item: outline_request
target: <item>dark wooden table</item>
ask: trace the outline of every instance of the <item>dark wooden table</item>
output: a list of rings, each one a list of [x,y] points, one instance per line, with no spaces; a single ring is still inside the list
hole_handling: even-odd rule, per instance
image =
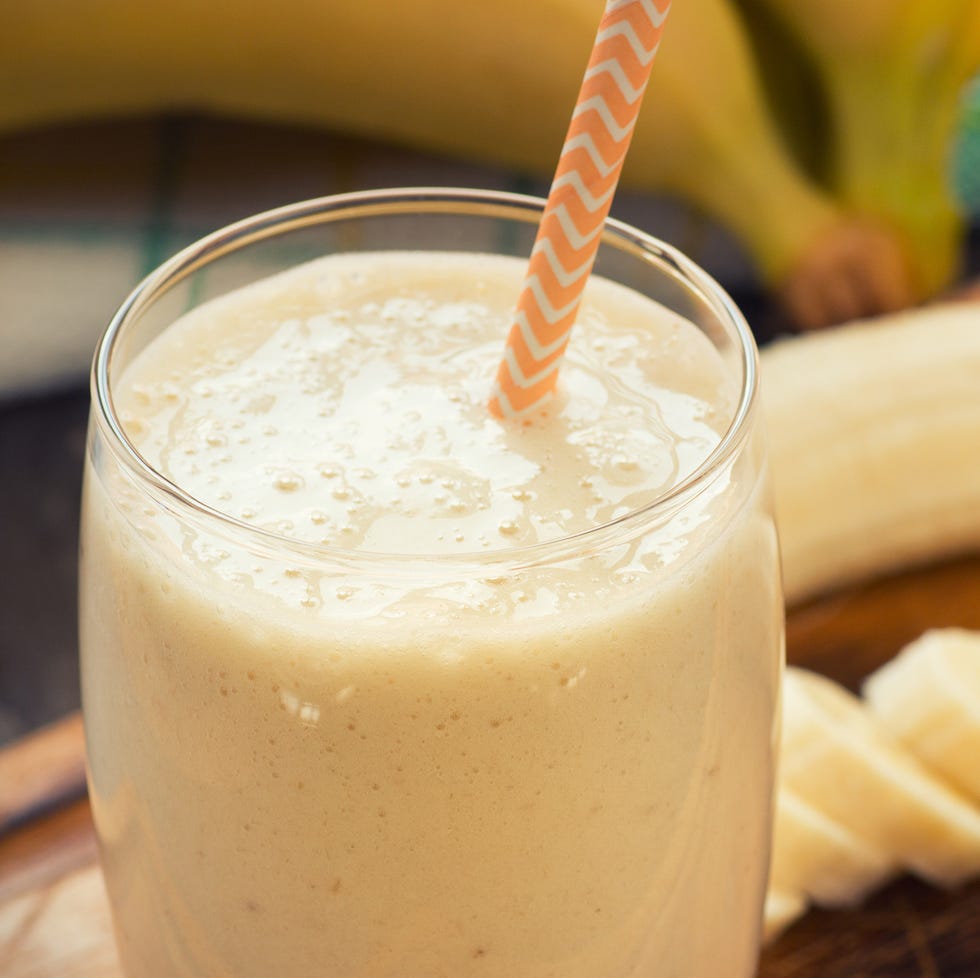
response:
[[[0,752],[0,974],[5,978],[120,978],[88,804],[84,795],[82,730],[76,714]],[[764,952],[758,978],[977,978],[980,974],[980,881],[951,893],[937,890],[905,877],[873,897],[861,909],[837,912],[811,911]],[[791,662],[813,668],[855,688],[861,679],[926,628],[956,625],[980,630],[980,555],[896,576],[793,609],[788,622],[788,655]],[[719,962],[718,978],[724,978],[724,962]]]

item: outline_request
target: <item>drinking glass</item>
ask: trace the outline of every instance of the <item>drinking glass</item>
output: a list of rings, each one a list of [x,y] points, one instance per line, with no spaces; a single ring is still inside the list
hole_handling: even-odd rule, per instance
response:
[[[323,255],[401,251],[528,256],[541,213],[541,200],[487,191],[412,189],[353,194],[301,203],[251,218],[207,237],[166,262],[131,294],[110,324],[95,356],[83,499],[80,604],[82,676],[91,801],[123,969],[129,978],[685,978],[749,978],[755,970],[768,862],[783,629],[778,553],[757,399],[757,359],[751,333],[733,303],[707,274],[668,245],[619,222],[608,220],[594,274],[620,283],[695,324],[717,352],[734,392],[718,445],[693,473],[646,504],[594,529],[530,546],[473,554],[360,552],[306,543],[209,506],[151,466],[131,441],[116,395],[134,358],[181,316],[233,291]]]

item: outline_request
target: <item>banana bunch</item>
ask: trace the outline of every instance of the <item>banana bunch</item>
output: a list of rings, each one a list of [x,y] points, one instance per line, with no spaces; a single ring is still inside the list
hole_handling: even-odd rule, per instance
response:
[[[811,903],[827,907],[851,907],[904,869],[935,885],[953,887],[980,873],[980,634],[949,629],[929,632],[866,680],[863,701],[823,676],[790,667],[784,678],[783,738],[769,889],[766,908],[766,936],[771,940]]]
[[[955,99],[950,93],[980,62],[980,51],[963,40],[976,6],[969,0],[884,0],[858,5],[841,0],[682,0],[672,12],[624,172],[624,184],[680,195],[730,228],[748,248],[762,273],[803,325],[814,326],[903,307],[944,284],[955,272],[961,229],[945,190],[940,155],[949,142]],[[464,15],[452,0],[281,0],[276,4],[173,0],[166,4],[133,4],[125,0],[63,0],[42,4],[0,1],[0,131],[66,119],[190,109],[326,126],[551,175],[600,15],[601,0],[507,0],[467,5]],[[768,104],[741,4],[766,3],[804,40],[830,93],[836,165],[830,185],[819,185],[790,152]]]
[[[783,26],[806,55],[818,78],[828,118],[827,186],[837,201],[899,231],[910,248],[918,292],[929,295],[945,285],[957,263],[958,224],[969,202],[960,198],[949,161],[963,123],[959,117],[962,95],[974,73],[980,70],[980,5],[971,0],[759,0],[739,0],[747,9],[762,7]]]
[[[782,340],[761,351],[763,409],[768,436],[787,599],[790,604],[880,573],[980,547],[980,456],[976,453],[980,431],[980,304],[950,303]]]

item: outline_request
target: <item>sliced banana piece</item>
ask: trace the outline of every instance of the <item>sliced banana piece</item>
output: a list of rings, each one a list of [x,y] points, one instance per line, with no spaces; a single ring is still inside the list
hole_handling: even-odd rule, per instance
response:
[[[827,678],[799,669],[787,669],[784,685],[784,715],[781,781],[810,804],[935,885],[952,886],[980,873],[980,813],[968,800],[925,769],[922,764],[890,738],[856,697]]]
[[[783,784],[778,791],[770,879],[770,887],[785,892],[801,892],[817,904],[828,907],[845,907],[855,905],[897,873],[897,863],[878,848],[856,835],[845,826],[827,816]]]
[[[871,711],[882,725],[925,764],[975,801],[980,804],[980,632],[951,628],[929,631],[907,646],[890,662],[875,672],[864,684],[863,693]]]
[[[769,943],[781,934],[790,924],[804,913],[807,907],[806,899],[801,893],[774,889],[770,889],[767,893],[765,902],[763,932],[763,943]]]

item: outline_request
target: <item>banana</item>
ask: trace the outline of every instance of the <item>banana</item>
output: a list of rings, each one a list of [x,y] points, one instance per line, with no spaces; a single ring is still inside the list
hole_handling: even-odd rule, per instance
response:
[[[784,682],[784,718],[781,773],[782,783],[829,817],[848,827],[853,833],[926,880],[939,886],[954,886],[980,872],[980,811],[893,742],[854,696],[827,678],[796,668],[787,670]]]
[[[845,826],[828,817],[783,783],[778,789],[769,889],[784,893],[801,893],[817,904],[828,907],[853,907],[896,873],[895,863],[873,845],[857,836]]]
[[[953,886],[980,872],[980,809],[945,783],[961,788],[980,803],[977,786],[980,751],[980,632],[944,628],[926,633],[864,682],[865,703],[827,678],[790,666],[784,675],[782,760],[776,798],[772,854],[764,920],[764,942],[771,942],[812,903],[828,907],[852,907],[893,878],[903,865],[935,884]],[[923,765],[906,752],[906,747],[918,756]]]
[[[880,573],[980,547],[980,466],[975,449],[980,433],[980,305],[963,303],[937,306],[788,339],[766,347],[761,353],[762,397],[769,444],[786,595],[790,604]]]
[[[980,805],[980,633],[951,628],[930,631],[903,649],[896,658],[872,674],[863,687],[864,697],[877,720],[925,764]]]
[[[748,5],[762,3],[779,19],[808,53],[821,79],[829,110],[831,185],[837,197],[847,205],[878,218],[902,232],[921,294],[932,294],[948,283],[957,269],[962,219],[954,198],[948,163],[954,141],[960,92],[980,65],[980,17],[974,0],[762,0],[740,0]]]
[[[780,890],[771,888],[766,895],[764,907],[763,932],[763,943],[769,943],[776,939],[792,922],[804,914],[807,908],[806,900],[801,893]]]
[[[183,107],[326,125],[550,174],[598,19],[593,0],[505,0],[468,6],[465,18],[448,0],[390,3],[383,0],[282,0],[276,7],[184,0],[148,5],[116,0],[39,3],[0,2],[0,131],[58,120]],[[832,335],[786,341],[763,352],[764,389],[788,598],[793,602],[878,572],[980,546],[980,470],[968,448],[980,433],[980,334],[967,313],[946,310],[846,327]],[[799,308],[818,308],[821,322],[839,317],[824,293],[855,293],[885,275],[868,307],[882,308],[908,298],[887,240],[849,219],[841,205],[798,170],[771,119],[740,18],[726,0],[683,0],[672,10],[623,176],[637,187],[678,192],[725,223],[749,246],[769,280],[802,288]],[[922,46],[908,40],[936,36],[949,58],[936,68],[950,87],[980,62],[980,4],[969,0],[877,0],[867,3],[767,0],[804,35],[804,7],[823,33],[805,43],[819,45],[828,70],[835,37],[848,45],[850,63],[872,60],[867,54],[882,44],[902,73]],[[891,185],[885,160],[868,182]],[[901,201],[920,201],[922,194],[902,192]]]
[[[543,176],[552,175],[601,11],[594,0],[504,0],[467,6],[465,18],[452,0],[331,0],[282,0],[277,5],[175,0],[166,4],[133,4],[123,0],[82,0],[42,5],[0,0],[0,130],[40,125],[50,121],[184,108],[325,126],[508,166]],[[916,296],[895,237],[852,213],[805,173],[788,151],[769,110],[745,27],[732,0],[683,0],[671,13],[623,174],[624,185],[679,195],[720,221],[745,244],[768,283],[786,290],[788,305],[810,325],[888,310]]]

